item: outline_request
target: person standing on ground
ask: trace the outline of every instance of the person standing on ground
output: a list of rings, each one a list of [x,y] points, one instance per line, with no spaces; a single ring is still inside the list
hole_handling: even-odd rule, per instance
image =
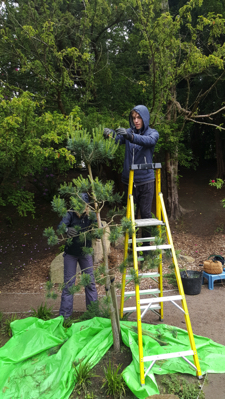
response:
[[[155,146],[159,138],[159,134],[156,130],[149,127],[150,115],[146,106],[142,105],[136,105],[131,111],[129,117],[130,129],[119,128],[114,131],[111,129],[105,128],[103,134],[105,138],[111,137],[115,137],[115,141],[125,145],[125,156],[122,175],[122,182],[124,183],[126,198],[128,191],[129,173],[131,164],[149,164],[153,162],[153,155]],[[152,202],[154,194],[154,169],[140,170],[134,170],[134,181],[133,192],[134,202],[136,205],[136,219],[139,211],[140,209],[141,218],[143,219],[152,217],[151,212]],[[149,228],[142,229],[142,237],[147,237],[151,234]]]
[[[71,317],[73,310],[73,295],[69,292],[70,288],[75,284],[76,277],[77,263],[78,261],[82,272],[87,274],[90,276],[91,282],[85,287],[86,303],[86,307],[97,300],[97,293],[93,271],[93,262],[92,255],[83,255],[83,246],[90,248],[92,245],[92,241],[86,238],[84,244],[80,239],[80,234],[88,230],[92,222],[88,216],[89,209],[86,205],[85,211],[80,215],[74,211],[70,210],[62,220],[59,225],[60,226],[64,223],[66,227],[67,236],[73,239],[71,245],[66,244],[63,256],[64,258],[64,288],[62,292],[60,310],[58,314],[64,316],[65,319]],[[84,202],[88,203],[89,201],[87,193],[82,193],[81,197]],[[74,228],[76,226],[80,226],[80,232]]]

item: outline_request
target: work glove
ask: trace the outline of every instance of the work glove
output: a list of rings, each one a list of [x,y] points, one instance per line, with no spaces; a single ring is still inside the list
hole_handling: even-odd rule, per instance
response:
[[[104,128],[103,135],[104,138],[107,139],[108,139],[111,133],[113,133],[110,131],[112,130],[108,128]]]
[[[127,132],[128,131],[124,128],[117,128],[116,130],[116,134],[122,135],[124,138],[132,142],[133,140],[133,135],[131,133]]]
[[[66,232],[68,237],[71,237],[69,238],[76,236],[77,235],[77,231],[72,227],[68,227]]]

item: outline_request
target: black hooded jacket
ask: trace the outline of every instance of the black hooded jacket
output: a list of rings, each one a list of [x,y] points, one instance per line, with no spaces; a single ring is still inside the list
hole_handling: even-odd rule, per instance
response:
[[[81,227],[81,232],[87,231],[93,222],[93,218],[91,221],[87,215],[88,214],[84,213],[79,218],[76,213],[72,211],[68,211],[66,215],[67,216],[64,216],[59,225],[60,227],[63,223],[68,227],[72,227],[77,226]],[[65,246],[65,253],[68,254],[78,257],[83,255],[82,247],[88,247],[88,248],[92,247],[92,240],[86,240],[86,242],[81,241],[80,238],[79,233],[77,236],[73,237],[71,246],[67,244]],[[88,203],[88,194],[86,193],[82,193],[82,199],[86,202]]]
[[[131,142],[123,137],[122,135],[117,135],[116,141],[126,145],[125,152],[125,156],[122,175],[122,181],[126,184],[128,184],[129,178],[130,164],[143,164],[148,163],[148,164],[153,162],[153,157],[154,149],[159,137],[159,133],[154,129],[149,128],[150,116],[148,109],[143,105],[138,105],[132,109],[137,112],[141,117],[143,121],[143,128],[137,131],[133,123],[131,112],[129,118],[130,128],[126,130],[133,135],[133,141]],[[146,170],[135,170],[134,175],[134,183],[139,184],[143,184],[150,181],[154,181],[154,172],[151,168]]]

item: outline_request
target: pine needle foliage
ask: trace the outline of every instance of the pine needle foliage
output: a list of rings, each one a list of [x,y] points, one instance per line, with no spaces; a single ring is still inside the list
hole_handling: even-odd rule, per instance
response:
[[[62,225],[59,226],[56,232],[57,232],[58,235],[62,235],[66,233],[66,226],[63,222]]]
[[[120,209],[116,207],[113,207],[115,208],[109,210],[107,214],[107,218],[110,219],[116,215],[119,216],[123,216],[124,218],[126,214],[126,210],[125,208],[121,209]],[[121,200],[121,197],[120,198]]]
[[[59,240],[59,239],[56,233],[53,228],[54,227],[49,227],[45,229],[43,235],[48,238],[48,244],[52,246],[58,244]]]
[[[83,287],[87,287],[91,282],[91,276],[89,274],[83,273],[81,274],[81,278],[80,280],[81,284]]]
[[[74,295],[76,293],[80,292],[80,291],[82,287],[83,286],[79,283],[75,285],[72,285],[68,290],[71,295]]]
[[[78,317],[78,319],[73,319],[69,317],[70,318],[65,319],[64,317],[63,326],[66,330],[67,329],[71,327],[72,325],[73,324],[80,321]]]
[[[157,268],[158,268],[161,260],[159,256],[151,256],[151,254],[144,259],[144,260],[142,268],[142,272],[143,270],[147,271],[149,270],[153,270]]]
[[[105,283],[105,275],[106,277],[105,270],[105,266],[106,265],[102,264],[101,265],[95,268],[94,270],[94,274],[95,280],[97,284],[104,285]]]
[[[153,339],[158,342],[160,346],[164,346],[168,345],[168,342],[163,341],[161,338],[162,338],[162,334],[159,332],[158,331],[156,335],[151,333],[147,330],[142,329],[142,335],[147,336]],[[138,331],[136,326],[128,326],[126,325],[127,328],[131,329],[134,333],[138,334]]]
[[[53,210],[53,211],[57,212],[60,216],[65,216],[67,212],[67,208],[65,200],[63,199],[58,195],[53,197],[53,201],[51,202]]]
[[[71,119],[69,126],[69,137],[67,145],[69,150],[76,153],[76,159],[78,163],[84,162],[86,165],[89,164],[93,165],[102,162],[106,155],[108,160],[113,159],[118,146],[114,141],[110,140],[104,140],[103,135],[104,127],[102,126],[93,129],[91,134],[88,133],[87,130],[79,130],[74,128],[73,124]]]
[[[119,239],[123,232],[123,230],[122,226],[116,226],[112,227],[110,231],[109,240],[112,243],[110,244],[115,244],[118,239]]]

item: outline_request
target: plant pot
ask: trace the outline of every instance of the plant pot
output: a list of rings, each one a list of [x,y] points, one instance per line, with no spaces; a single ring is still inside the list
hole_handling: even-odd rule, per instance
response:
[[[196,271],[189,270],[185,271],[187,272],[183,271],[180,273],[183,286],[184,290],[184,293],[188,295],[196,295],[200,294],[201,290],[202,282],[202,272]]]

